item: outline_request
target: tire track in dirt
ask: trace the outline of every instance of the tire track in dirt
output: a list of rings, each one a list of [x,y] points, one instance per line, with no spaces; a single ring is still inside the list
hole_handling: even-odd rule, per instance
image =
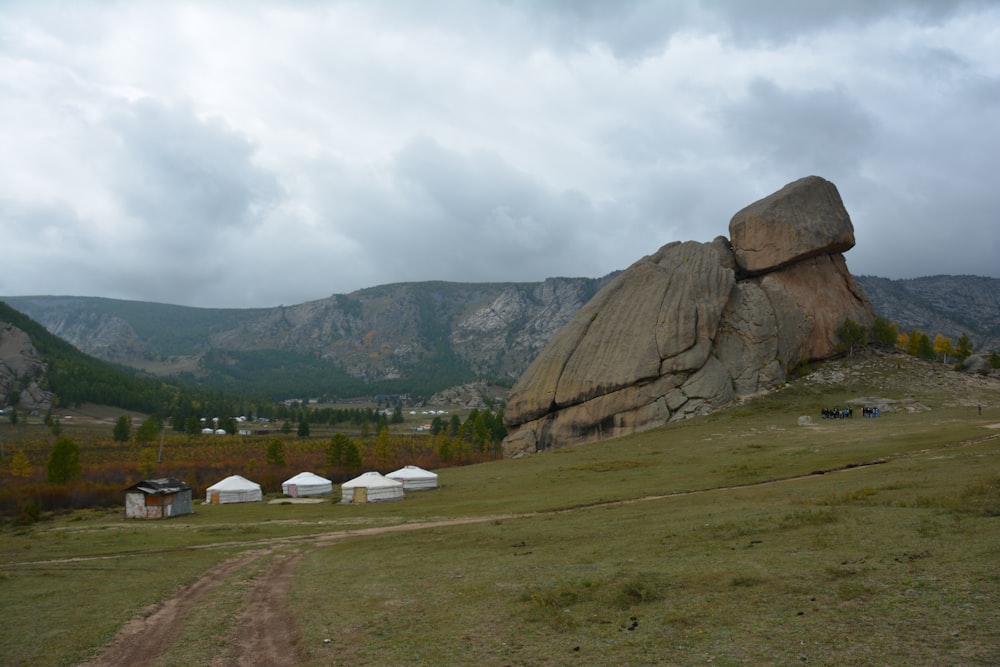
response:
[[[298,629],[293,617],[289,612],[289,605],[296,567],[304,554],[299,551],[276,559],[247,595],[247,602],[236,623],[237,631],[225,642],[234,648],[232,655],[214,663],[214,667],[294,667],[304,662],[299,649],[300,642]]]
[[[190,584],[168,599],[149,608],[139,617],[133,619],[125,625],[94,659],[83,663],[80,667],[132,667],[151,663],[169,648],[178,639],[185,619],[204,597],[223,583],[230,575],[261,557],[265,552],[258,551],[245,553],[211,568]]]

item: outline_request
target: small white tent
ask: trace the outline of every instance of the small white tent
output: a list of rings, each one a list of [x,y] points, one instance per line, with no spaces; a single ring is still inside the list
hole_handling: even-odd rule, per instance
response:
[[[372,471],[363,474],[341,485],[341,503],[358,503],[402,500],[404,495],[403,486],[401,482],[384,477],[380,473]]]
[[[326,494],[332,493],[332,482],[327,479],[310,472],[301,472],[282,483],[282,490],[284,494],[292,497],[325,495]]]
[[[400,469],[387,474],[386,477],[403,483],[404,487],[404,491],[410,491],[434,489],[438,487],[438,474],[423,469],[417,466],[408,465]]]
[[[262,501],[262,493],[260,485],[244,478],[239,475],[232,475],[209,487],[206,491],[206,502],[212,504],[219,504]]]

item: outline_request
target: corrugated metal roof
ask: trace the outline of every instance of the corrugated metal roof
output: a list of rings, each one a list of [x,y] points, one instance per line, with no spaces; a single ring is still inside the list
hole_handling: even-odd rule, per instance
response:
[[[186,490],[191,490],[191,486],[175,478],[161,478],[157,479],[143,480],[125,489],[125,491],[137,490],[152,495],[163,495],[175,493]]]

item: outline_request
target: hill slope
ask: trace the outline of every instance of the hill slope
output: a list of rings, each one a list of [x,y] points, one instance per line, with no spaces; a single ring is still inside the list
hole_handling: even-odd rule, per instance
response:
[[[552,278],[540,283],[405,283],[379,286],[296,305],[254,309],[209,309],[88,297],[45,296],[7,297],[5,301],[90,355],[163,375],[177,375],[207,388],[265,394],[275,398],[306,395],[358,395],[374,393],[412,393],[424,396],[478,377],[511,384],[552,337],[614,274],[600,278]],[[898,324],[901,332],[914,328],[955,338],[968,333],[976,351],[1000,350],[1000,279],[971,276],[937,276],[908,280],[856,276],[878,314]]]

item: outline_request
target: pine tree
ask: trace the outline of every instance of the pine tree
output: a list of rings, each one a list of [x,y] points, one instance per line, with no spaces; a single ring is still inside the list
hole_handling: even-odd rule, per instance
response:
[[[113,429],[113,441],[124,443],[129,441],[131,433],[131,418],[127,415],[121,415],[117,421]]]
[[[897,344],[899,334],[897,325],[883,317],[876,317],[871,330],[871,339],[874,344],[890,349]]]
[[[934,360],[935,356],[934,346],[929,337],[925,334],[921,334],[919,340],[917,350],[917,356],[922,359],[927,360]]]
[[[839,340],[842,348],[848,350],[849,356],[853,356],[854,346],[861,346],[866,343],[867,333],[863,326],[848,318],[833,332]]]
[[[969,338],[968,335],[963,333],[963,335],[959,338],[955,350],[955,356],[959,361],[963,361],[973,353],[973,347]]]
[[[344,466],[350,470],[357,470],[363,467],[363,461],[359,447],[355,440],[349,438],[345,444],[344,461]]]
[[[284,444],[282,440],[275,438],[269,444],[266,453],[266,459],[267,463],[276,466],[285,466],[284,449]]]
[[[49,459],[47,469],[47,481],[56,484],[64,484],[79,477],[82,469],[79,458],[79,449],[75,442],[66,436],[61,436],[57,440]]]
[[[136,443],[148,443],[154,441],[161,427],[160,419],[157,415],[152,415],[141,424],[136,431],[135,437]]]

